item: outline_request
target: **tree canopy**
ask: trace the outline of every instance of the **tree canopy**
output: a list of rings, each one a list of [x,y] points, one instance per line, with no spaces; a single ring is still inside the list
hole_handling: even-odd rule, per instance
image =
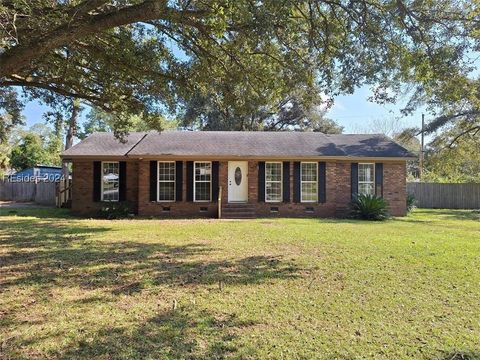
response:
[[[0,143],[4,143],[7,139],[10,132],[15,126],[23,124],[23,119],[21,116],[22,105],[18,99],[16,92],[9,89],[0,87]]]
[[[457,80],[467,85],[471,68],[467,54],[475,48],[478,32],[478,10],[476,2],[451,0],[406,1],[402,0],[268,0],[257,2],[246,0],[227,1],[209,0],[135,0],[131,1],[87,0],[60,1],[42,0],[35,1],[7,0],[0,3],[0,101],[6,101],[16,88],[23,88],[24,99],[37,98],[50,105],[66,98],[77,98],[113,115],[115,119],[113,126],[119,134],[126,131],[129,114],[142,115],[144,121],[154,126],[159,114],[176,113],[185,105],[196,99],[210,99],[221,109],[235,108],[235,113],[244,116],[260,109],[270,112],[294,92],[307,107],[314,94],[323,93],[329,95],[352,92],[361,85],[370,85],[374,90],[374,100],[380,102],[394,101],[405,85],[413,86],[416,95],[409,104],[408,111],[425,102],[436,108],[450,99],[454,102],[465,90],[471,95],[468,99],[473,109],[477,104],[476,84],[450,94]],[[9,114],[18,120],[18,111]]]
[[[76,135],[81,139],[83,139],[94,132],[109,132],[115,130],[115,117],[108,113],[96,108],[92,108],[86,116],[86,120],[84,121],[82,129]],[[164,130],[171,129],[176,129],[178,126],[178,122],[173,120],[167,120],[161,117],[160,116],[157,120],[158,125],[151,127],[150,124],[143,122],[141,116],[137,115],[131,115],[126,124],[127,126],[126,131],[148,131],[156,128],[160,128]]]
[[[18,171],[27,168],[40,164],[47,165],[60,165],[60,159],[59,155],[62,149],[62,142],[60,137],[48,126],[41,124],[36,124],[28,130],[19,130],[13,134],[11,140],[13,144],[11,150],[9,162],[11,167]]]
[[[476,136],[472,133],[466,133],[459,138],[457,134],[464,133],[464,124],[459,123],[447,130],[442,132],[428,144],[425,156],[425,174],[424,178],[426,181],[439,182],[480,182],[480,142]],[[456,141],[452,142],[456,137]]]
[[[202,130],[222,130],[227,131],[231,130],[244,131],[317,131],[329,134],[335,134],[342,133],[343,128],[334,121],[325,116],[328,109],[328,101],[323,99],[320,94],[309,95],[310,99],[305,102],[302,96],[290,95],[279,102],[276,106],[272,105],[271,107],[263,106],[259,108],[250,108],[248,112],[243,108],[238,108],[233,104],[228,104],[224,107],[215,101],[215,94],[203,97],[199,95],[192,97],[186,104],[181,117],[183,127]]]

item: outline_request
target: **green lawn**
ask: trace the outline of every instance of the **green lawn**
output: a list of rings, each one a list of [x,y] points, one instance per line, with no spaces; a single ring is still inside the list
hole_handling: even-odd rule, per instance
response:
[[[110,221],[72,218],[64,210],[19,210],[15,213],[5,210],[0,215],[0,358],[99,358],[103,359],[214,358],[391,358],[459,359],[480,358],[480,212],[418,210],[408,217],[380,223],[342,220],[294,219],[263,219],[248,221],[189,220],[181,221],[142,220]]]

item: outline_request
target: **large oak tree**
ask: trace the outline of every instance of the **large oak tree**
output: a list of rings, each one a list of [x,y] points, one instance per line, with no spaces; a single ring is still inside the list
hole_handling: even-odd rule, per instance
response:
[[[302,103],[308,105],[309,94],[320,91],[326,94],[351,93],[356,87],[367,84],[373,87],[376,102],[393,101],[406,84],[417,86],[428,99],[417,95],[416,100],[441,98],[441,91],[455,79],[468,77],[466,57],[474,45],[478,22],[476,2],[449,0],[267,0],[262,1],[236,0],[125,1],[91,0],[62,1],[48,0],[4,0],[0,5],[0,97],[12,96],[12,89],[21,88],[26,99],[35,98],[51,104],[64,101],[64,97],[80,99],[112,114],[142,114],[147,123],[163,112],[175,113],[182,104],[196,97],[215,95],[215,101],[223,109],[234,103],[236,109],[272,109],[294,92],[303,94]],[[114,127],[121,135],[129,116],[118,116]]]

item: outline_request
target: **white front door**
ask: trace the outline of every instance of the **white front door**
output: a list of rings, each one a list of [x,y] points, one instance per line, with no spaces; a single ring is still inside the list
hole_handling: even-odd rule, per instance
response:
[[[228,202],[248,202],[248,161],[228,161]]]

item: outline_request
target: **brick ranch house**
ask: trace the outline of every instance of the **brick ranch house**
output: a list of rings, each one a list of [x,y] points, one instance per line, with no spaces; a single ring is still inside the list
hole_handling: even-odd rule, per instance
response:
[[[62,154],[63,160],[73,162],[72,209],[76,214],[93,215],[108,202],[127,202],[139,216],[174,217],[265,217],[272,216],[295,217],[339,217],[347,215],[349,203],[356,193],[365,193],[381,195],[388,201],[390,213],[395,216],[406,215],[406,161],[413,157],[406,149],[382,135],[329,135],[311,132],[223,132],[154,131],[131,133],[123,144],[115,139],[112,133],[95,133]]]

